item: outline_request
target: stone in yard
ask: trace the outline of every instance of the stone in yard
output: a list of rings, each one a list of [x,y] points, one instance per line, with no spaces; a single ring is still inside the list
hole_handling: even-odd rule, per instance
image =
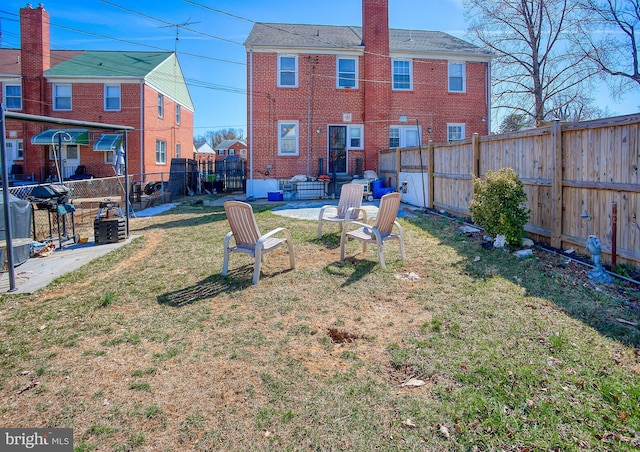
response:
[[[534,245],[534,241],[528,238],[523,238],[521,243],[523,247],[528,248],[532,248]]]
[[[464,234],[471,234],[480,232],[481,230],[475,227],[467,225],[465,225],[460,227],[459,228],[460,232]]]

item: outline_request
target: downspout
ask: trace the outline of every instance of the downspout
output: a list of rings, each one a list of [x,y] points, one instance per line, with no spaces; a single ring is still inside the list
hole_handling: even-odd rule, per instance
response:
[[[140,83],[140,128],[139,132],[140,138],[140,169],[139,171],[141,178],[144,173],[144,79],[142,79]]]
[[[307,123],[307,157],[306,174],[309,178],[311,174],[310,171],[311,147],[311,85],[312,81],[311,68],[311,56],[308,56],[308,77],[309,75],[308,88]]]
[[[250,160],[249,171],[249,176],[251,183],[246,185],[248,188],[250,185],[250,193],[247,193],[247,198],[253,198],[253,166],[254,168],[253,159],[253,49],[250,47],[249,54],[249,123],[249,156]]]
[[[487,122],[487,135],[491,134],[492,127],[491,122],[492,117],[491,114],[491,62],[489,61],[487,65],[486,73],[487,71],[486,81],[487,87],[486,91],[487,101],[486,100],[487,106],[487,116],[486,114]]]

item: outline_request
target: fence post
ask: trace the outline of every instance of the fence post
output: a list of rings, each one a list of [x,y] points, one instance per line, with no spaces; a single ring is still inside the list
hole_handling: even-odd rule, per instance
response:
[[[399,190],[401,185],[400,177],[401,167],[401,155],[400,148],[398,147],[395,152],[396,162],[395,162],[396,184],[396,190],[400,191]]]
[[[472,135],[472,160],[473,158],[472,165],[472,177],[476,178],[480,177],[479,164],[479,135],[477,132]]]
[[[434,207],[434,149],[433,140],[429,140],[427,148],[427,162],[428,192],[427,197],[428,195],[427,207],[432,208]],[[424,178],[424,173],[420,176]]]
[[[551,191],[551,236],[550,241],[552,246],[559,249],[562,243],[561,237],[563,217],[562,218],[563,198],[563,171],[562,164],[563,160],[562,137],[561,125],[559,120],[555,120],[551,127],[550,144],[552,156],[553,164]]]

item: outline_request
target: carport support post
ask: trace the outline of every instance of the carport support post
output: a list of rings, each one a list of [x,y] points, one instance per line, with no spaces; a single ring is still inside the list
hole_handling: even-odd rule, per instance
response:
[[[130,208],[134,208],[130,205],[129,190],[128,153],[128,131],[123,129],[124,135],[124,141],[125,151],[124,155],[125,177],[125,182],[124,191],[126,210],[125,208],[126,230],[126,236],[128,239],[130,232],[130,228],[129,224],[130,220]]]
[[[7,260],[9,279],[9,292],[16,291],[15,280],[15,276],[11,224],[9,198],[8,183],[9,179],[8,174],[5,141],[6,134],[5,113],[3,104],[0,103],[0,155],[2,170],[2,190],[4,214],[5,242],[6,246]]]

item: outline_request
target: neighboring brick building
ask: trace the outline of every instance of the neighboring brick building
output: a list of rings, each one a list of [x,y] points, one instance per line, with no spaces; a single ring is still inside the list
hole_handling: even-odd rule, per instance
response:
[[[335,173],[344,177],[377,169],[377,150],[413,146],[419,142],[455,140],[469,137],[474,133],[487,134],[489,130],[490,106],[490,52],[442,32],[388,29],[388,0],[363,0],[363,27],[256,23],[246,41],[248,84],[248,135],[250,159],[254,177],[268,173],[270,177],[287,178],[297,174],[315,176]]]
[[[214,148],[216,153],[216,160],[224,160],[225,157],[230,156],[236,155],[243,159],[247,159],[247,145],[245,141],[241,140],[224,140]]]
[[[119,125],[132,126],[135,130],[127,134],[129,173],[169,172],[172,157],[191,158],[193,146],[193,118],[194,108],[175,52],[91,51],[59,51],[50,49],[50,20],[48,12],[41,6],[34,8],[28,6],[20,10],[21,49],[0,49],[0,98],[6,110],[35,115]],[[35,177],[37,182],[57,178],[52,144],[62,137],[62,178],[67,179],[81,168],[88,174],[98,177],[113,176],[116,151],[123,141],[121,135],[105,131],[75,129],[68,133],[69,127],[56,127],[7,119],[6,132],[9,165]]]

